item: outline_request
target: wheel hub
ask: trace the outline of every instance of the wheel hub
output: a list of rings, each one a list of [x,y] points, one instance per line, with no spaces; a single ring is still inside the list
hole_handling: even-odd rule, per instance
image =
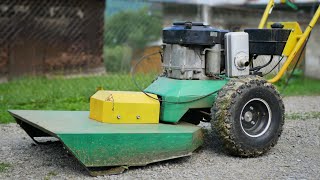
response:
[[[245,112],[244,116],[244,120],[247,122],[251,122],[253,117],[253,115],[251,111],[246,111],[248,112]]]
[[[270,126],[271,122],[271,110],[269,104],[264,100],[260,98],[254,98],[247,102],[243,107],[240,116],[240,121],[241,127],[243,131],[246,134],[251,137],[259,137],[263,135],[267,131]]]

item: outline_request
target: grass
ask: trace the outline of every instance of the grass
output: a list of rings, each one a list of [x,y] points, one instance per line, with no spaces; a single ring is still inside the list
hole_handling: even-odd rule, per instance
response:
[[[7,123],[14,122],[14,120],[7,111],[9,109],[26,109],[37,110],[41,109],[46,110],[89,110],[89,97],[95,93],[97,89],[101,88],[108,90],[115,90],[136,91],[138,90],[132,81],[131,76],[127,75],[118,74],[116,75],[109,75],[99,76],[83,77],[68,79],[61,77],[56,77],[51,79],[43,78],[26,78],[14,80],[7,83],[0,84],[0,123]],[[143,88],[150,84],[156,76],[151,74],[147,75],[137,75],[136,78],[137,83]]]
[[[10,169],[11,165],[7,163],[0,162],[0,173],[5,172],[9,167]]]
[[[313,119],[320,118],[320,112],[309,112],[307,113],[298,113],[286,114],[286,119],[293,120],[302,120]]]
[[[112,75],[81,77],[67,79],[63,77],[57,77],[49,79],[43,77],[29,78],[24,78],[11,81],[7,83],[0,84],[0,123],[7,123],[14,122],[14,120],[7,111],[9,109],[24,109],[37,110],[41,109],[46,110],[89,110],[89,97],[96,92],[97,88],[101,88],[108,90],[115,90],[136,91],[138,90],[132,81],[131,76],[124,74],[114,74]],[[276,84],[281,92],[286,96],[299,95],[320,95],[320,80],[309,79],[305,78],[306,79],[293,79],[285,90],[283,90],[283,83]],[[136,79],[139,85],[143,88],[148,86],[157,75],[152,74],[146,75],[137,75]]]
[[[295,78],[290,81],[290,83],[286,86],[288,87],[285,87],[283,82],[280,82],[276,84],[276,85],[283,96],[299,96],[303,95],[305,96],[316,95],[320,95],[320,80],[313,79],[309,78]]]
[[[44,180],[50,180],[52,176],[53,177],[58,175],[59,174],[53,171],[50,171],[44,178]]]

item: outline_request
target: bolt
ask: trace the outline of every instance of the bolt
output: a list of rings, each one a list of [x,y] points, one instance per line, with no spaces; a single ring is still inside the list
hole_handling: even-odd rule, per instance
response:
[[[253,110],[254,109],[251,105],[250,108],[250,110]]]
[[[120,119],[122,117],[119,115],[117,115],[117,119]]]
[[[250,124],[255,125],[255,122],[253,121],[250,122],[252,123]]]
[[[241,120],[244,120],[244,118],[245,117],[241,116]]]
[[[140,119],[140,115],[137,115],[136,118],[139,119]]]

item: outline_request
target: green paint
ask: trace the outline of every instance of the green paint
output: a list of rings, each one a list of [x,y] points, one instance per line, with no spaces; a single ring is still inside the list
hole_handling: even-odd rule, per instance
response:
[[[170,101],[161,103],[160,120],[167,122],[178,122],[185,113],[191,108],[211,108],[213,104],[216,94],[211,95],[207,97],[197,101],[188,103],[181,103],[184,102],[200,98],[222,88],[228,81],[228,79],[218,80],[182,80],[172,79],[164,77],[160,77],[144,90],[147,92],[152,93],[161,96],[163,101]],[[180,102],[181,104],[170,103],[169,102],[176,102]]]
[[[99,122],[89,119],[89,111],[20,111],[14,110],[9,112],[16,118],[17,123],[22,122],[27,125],[22,126],[32,136],[52,136],[58,138],[64,145],[84,166],[89,167],[120,166],[125,165],[130,166],[145,165],[150,163],[189,155],[203,143],[203,133],[200,127],[185,123],[174,124],[109,124]],[[146,91],[161,96],[164,101],[170,101],[161,103],[161,112],[160,119],[169,122],[178,122],[183,115],[191,108],[211,108],[216,95],[214,94],[193,102],[183,103],[182,102],[198,99],[222,88],[228,81],[227,79],[221,80],[178,80],[160,77],[156,81],[149,86]],[[178,104],[169,102],[180,102]]]
[[[295,10],[299,10],[298,9],[297,5],[288,0],[286,0],[285,4],[286,2],[286,6],[287,5],[291,8]]]
[[[57,137],[64,145],[81,163],[87,167],[116,166],[126,165],[130,166],[139,165],[145,165],[150,163],[189,155],[203,143],[203,135],[200,127],[185,123],[180,123],[176,125],[168,124],[108,124],[95,121],[88,118],[90,112],[86,111],[34,111],[12,110],[10,112],[16,119],[28,124],[54,137]]]
[[[194,150],[192,139],[195,134],[191,133],[186,133],[177,131],[179,133],[138,133],[134,134],[128,133],[111,134],[113,133],[83,135],[67,134],[58,135],[60,138],[78,159],[87,167],[104,166],[116,166],[127,165],[131,166],[138,165],[145,165],[149,163],[187,155]]]

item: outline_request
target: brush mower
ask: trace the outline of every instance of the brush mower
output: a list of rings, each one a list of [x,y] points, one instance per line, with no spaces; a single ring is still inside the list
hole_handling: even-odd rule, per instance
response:
[[[203,23],[183,22],[176,22],[172,26],[163,29],[162,67],[165,71],[148,87],[140,92],[111,91],[101,90],[96,92],[90,99],[90,111],[55,111],[9,110],[10,113],[31,138],[37,142],[42,137],[54,137],[61,141],[67,150],[84,165],[91,175],[120,173],[130,166],[141,166],[151,163],[190,155],[195,150],[202,145],[204,136],[201,127],[196,125],[203,121],[210,122],[220,137],[226,150],[232,155],[244,157],[254,157],[262,155],[277,143],[283,129],[285,108],[279,93],[271,83],[277,81],[283,74],[282,69],[277,76],[268,82],[262,78],[263,74],[261,69],[270,64],[259,66],[254,66],[256,57],[262,55],[270,55],[270,62],[275,60],[274,56],[288,57],[285,62],[284,69],[289,64],[306,42],[311,30],[320,14],[319,7],[309,26],[303,34],[297,22],[270,23],[270,28],[263,29],[267,13],[263,17],[262,22],[263,26],[258,29],[247,29],[242,32],[231,32],[227,30],[216,29]],[[269,12],[272,4],[272,0],[265,11]]]

